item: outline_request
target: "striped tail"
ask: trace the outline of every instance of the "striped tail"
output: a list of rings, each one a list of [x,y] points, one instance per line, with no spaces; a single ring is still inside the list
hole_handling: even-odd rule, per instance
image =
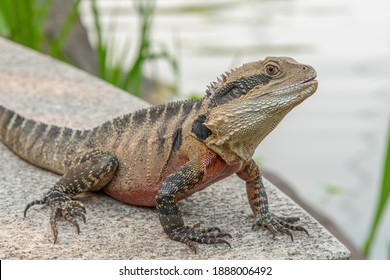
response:
[[[59,174],[63,174],[89,131],[73,130],[73,129],[51,125],[26,119],[13,111],[7,109],[0,105],[0,140],[15,153],[22,158],[32,164]]]

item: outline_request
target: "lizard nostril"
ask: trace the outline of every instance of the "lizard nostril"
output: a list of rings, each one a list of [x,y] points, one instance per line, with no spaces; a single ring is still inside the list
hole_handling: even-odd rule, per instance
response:
[[[303,66],[303,70],[307,70],[307,67]]]

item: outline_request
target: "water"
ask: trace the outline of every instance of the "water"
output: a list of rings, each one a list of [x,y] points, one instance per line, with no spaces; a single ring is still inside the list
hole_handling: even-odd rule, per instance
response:
[[[204,92],[206,85],[230,67],[237,66],[243,62],[259,59],[269,55],[292,56],[297,60],[314,66],[318,72],[319,88],[316,94],[294,110],[262,144],[255,155],[263,161],[263,166],[275,171],[292,184],[303,198],[335,222],[358,247],[362,247],[371,223],[379,191],[387,130],[390,118],[390,19],[390,2],[384,0],[356,1],[315,1],[311,0],[281,1],[215,1],[199,0],[195,1],[159,0],[153,35],[155,42],[162,42],[177,56],[181,67],[181,90],[184,95]],[[106,28],[113,21],[119,20],[115,31],[111,30],[105,34],[118,45],[132,42],[136,37],[136,23],[131,1],[117,1],[99,0],[103,18]],[[389,207],[380,228],[371,257],[376,259],[389,258],[388,251],[390,244],[390,211]],[[164,81],[174,81],[173,76],[166,63],[160,63],[149,70],[152,75],[157,74]],[[90,15],[85,4],[82,8],[84,22],[89,28],[92,41],[94,36]],[[331,194],[326,190],[329,185],[339,186],[340,194]]]

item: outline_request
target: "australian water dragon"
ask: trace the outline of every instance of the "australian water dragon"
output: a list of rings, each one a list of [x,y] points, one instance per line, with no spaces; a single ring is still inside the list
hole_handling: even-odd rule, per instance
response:
[[[255,215],[254,227],[260,225],[267,227],[274,235],[278,232],[292,236],[291,230],[307,232],[304,227],[292,224],[299,218],[278,216],[268,211],[268,201],[260,170],[251,157],[259,144],[275,127],[291,109],[313,94],[317,90],[316,72],[311,66],[300,64],[288,57],[267,57],[266,59],[245,64],[224,74],[208,86],[205,96],[200,100],[177,101],[144,109],[118,117],[89,130],[79,130],[42,123],[27,119],[12,111],[0,106],[0,140],[23,159],[35,165],[62,175],[58,182],[39,199],[27,204],[24,215],[31,206],[43,203],[51,208],[50,223],[55,243],[58,235],[57,222],[60,215],[73,224],[79,232],[78,218],[85,220],[85,208],[74,196],[82,192],[102,190],[107,194],[121,201],[131,204],[157,207],[161,226],[171,239],[185,243],[196,252],[194,242],[209,244],[222,243],[230,245],[224,238],[231,236],[216,227],[206,228],[185,225],[176,202],[234,173],[245,181],[249,203]]]

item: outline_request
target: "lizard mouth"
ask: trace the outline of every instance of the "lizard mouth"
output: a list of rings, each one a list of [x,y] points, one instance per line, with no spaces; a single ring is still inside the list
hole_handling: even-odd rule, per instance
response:
[[[307,96],[310,95],[314,94],[318,87],[318,80],[316,80],[316,76],[313,77],[302,82],[301,85],[302,86],[304,90],[302,91],[303,95]],[[301,95],[300,93],[299,95]]]
[[[305,68],[306,71],[307,69],[306,75],[306,79],[304,79],[301,83],[301,84],[306,84],[304,85],[308,84],[310,85],[314,84],[318,84],[318,81],[316,80],[317,76],[317,74],[315,70],[313,68],[312,71],[310,65],[309,68]]]
[[[313,77],[306,80],[301,83],[302,86],[305,86],[305,88],[313,87],[314,85],[314,90],[311,92],[313,93],[315,92],[318,86],[318,80],[316,80],[316,76]]]
[[[316,80],[316,75],[315,75],[305,80],[297,83],[293,85],[293,89],[289,86],[284,87],[274,90],[267,91],[260,95],[262,98],[267,95],[271,94],[275,94],[277,95],[289,93],[298,91],[302,91],[303,93],[304,94],[309,92],[305,91],[305,90],[309,89],[310,95],[314,93],[316,90],[318,86],[318,80]]]
[[[316,81],[316,76],[313,77],[308,79],[302,82],[302,84],[305,84],[313,82],[314,83],[318,83],[317,79]]]

